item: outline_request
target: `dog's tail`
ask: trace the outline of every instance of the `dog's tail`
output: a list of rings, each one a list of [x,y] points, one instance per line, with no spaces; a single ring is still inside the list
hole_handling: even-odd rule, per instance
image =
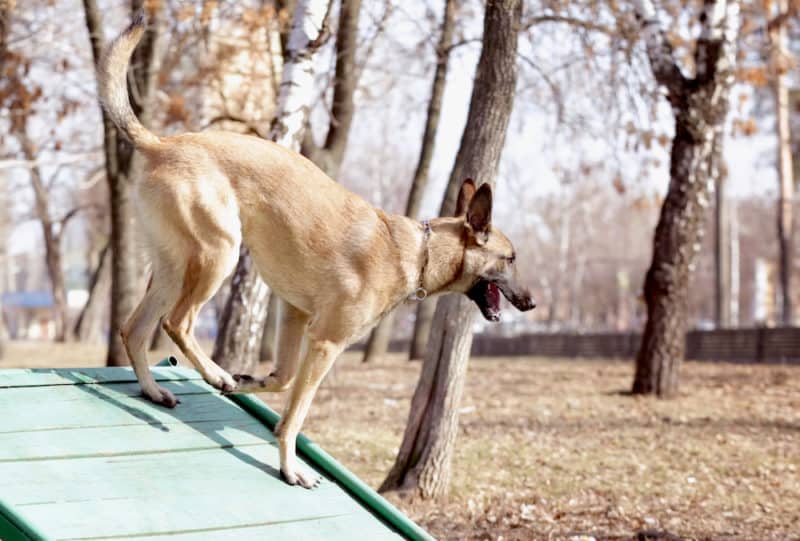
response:
[[[112,42],[105,52],[100,61],[98,69],[99,91],[102,104],[113,122],[137,148],[144,149],[159,145],[160,139],[141,124],[130,105],[127,83],[127,73],[131,55],[145,31],[145,15],[141,12],[134,17],[130,26]]]

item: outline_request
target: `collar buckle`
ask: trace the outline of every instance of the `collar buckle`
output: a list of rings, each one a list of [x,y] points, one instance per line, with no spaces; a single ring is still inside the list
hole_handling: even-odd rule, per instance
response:
[[[409,300],[416,301],[423,301],[428,295],[427,290],[423,287],[419,286],[409,297]]]

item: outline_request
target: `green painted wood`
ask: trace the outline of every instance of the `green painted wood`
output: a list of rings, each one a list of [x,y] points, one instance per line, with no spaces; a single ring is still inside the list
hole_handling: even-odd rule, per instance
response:
[[[345,488],[379,516],[388,522],[410,539],[417,541],[435,541],[431,535],[403,514],[395,507],[357,477],[311,440],[300,433],[297,438],[297,449],[304,457],[309,459],[316,465],[318,469],[325,472],[334,478]],[[232,399],[273,429],[280,419],[278,414],[261,401],[251,395],[231,395]]]
[[[50,387],[53,395],[50,400],[27,400],[24,392],[17,394],[18,402],[5,405],[11,415],[0,422],[0,433],[71,428],[150,424],[162,427],[167,432],[166,425],[178,423],[200,421],[224,421],[246,418],[246,414],[239,408],[218,394],[211,394],[196,382],[179,382],[183,390],[180,397],[183,404],[171,409],[158,406],[139,396],[129,396],[114,391],[113,384],[98,386],[78,386],[71,388],[58,386]],[[75,389],[81,389],[84,397],[72,400],[60,400],[60,395],[67,392],[73,399]],[[190,408],[184,405],[191,403]]]
[[[30,386],[70,385],[92,383],[135,382],[136,378],[131,368],[125,367],[109,367],[105,368],[48,369],[5,369],[0,371],[0,388]],[[183,367],[159,367],[150,367],[156,381],[175,380],[202,380],[201,376],[196,371]]]
[[[233,528],[215,529],[199,529],[166,535],[145,536],[97,537],[68,538],[63,541],[116,541],[120,540],[139,541],[227,541],[257,540],[280,541],[320,541],[342,539],[361,540],[365,541],[387,539],[386,527],[378,520],[366,522],[356,514],[317,518],[266,525],[245,525]],[[398,535],[394,539],[402,539]]]
[[[320,487],[312,491],[287,486],[279,477],[277,448],[268,444],[232,449],[228,452],[212,451],[174,452],[150,455],[133,455],[108,459],[79,459],[36,462],[35,468],[20,468],[15,464],[0,464],[0,493],[11,494],[16,507],[53,538],[108,537],[116,535],[130,536],[157,533],[234,528],[243,524],[267,524],[303,521],[311,518],[328,517],[328,521],[351,515],[366,516],[365,509],[344,494],[336,484],[324,478]]]
[[[397,539],[401,537],[327,475],[314,491],[288,486],[280,479],[278,449],[270,428],[205,384],[194,371],[177,368],[156,368],[157,378],[183,400],[175,410],[158,407],[141,398],[133,374],[129,369],[0,371],[0,426],[0,497],[7,499],[14,519],[37,526],[51,539],[173,539],[178,541],[276,539]],[[16,540],[0,528],[0,540]],[[311,469],[315,465],[303,462],[303,467]]]
[[[47,541],[47,537],[43,534],[39,528],[30,522],[7,503],[0,498],[0,540],[5,541]]]
[[[141,389],[138,383],[133,382],[129,383],[97,384],[49,386],[27,386],[3,388],[0,393],[0,408],[16,405],[21,398],[33,402],[46,402],[57,407],[63,402],[100,398],[104,395],[135,397],[142,397]],[[201,380],[182,380],[178,381],[163,381],[158,384],[177,395],[205,393],[215,393],[214,389]]]
[[[273,440],[272,434],[257,420],[249,418],[224,421],[198,421],[158,426],[150,424],[136,425],[122,425],[107,427],[81,427],[65,429],[54,438],[52,430],[0,433],[0,462],[28,462],[48,459],[102,457],[130,454],[165,452],[171,450],[208,449],[259,444]]]

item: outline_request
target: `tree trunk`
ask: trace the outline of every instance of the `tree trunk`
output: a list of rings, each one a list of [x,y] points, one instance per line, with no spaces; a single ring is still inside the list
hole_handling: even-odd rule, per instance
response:
[[[4,284],[0,284],[0,361],[4,358],[6,346],[8,339],[8,334],[5,322],[5,318],[3,308],[2,299],[2,295],[4,292]],[[4,253],[0,252],[0,262],[3,262]]]
[[[162,325],[163,318],[162,318],[154,331],[149,347],[149,351],[155,351],[163,349],[169,346],[171,342]]]
[[[0,297],[0,360],[4,359],[6,345],[8,338],[8,334],[6,329],[4,315],[2,305],[2,300]],[[0,291],[0,296],[2,293]]]
[[[731,280],[730,295],[730,316],[731,326],[738,327],[740,323],[739,318],[740,307],[739,303],[740,291],[740,262],[739,239],[738,211],[735,202],[730,209],[730,229],[729,233],[730,239],[730,276]]]
[[[335,76],[331,109],[331,119],[322,153],[309,157],[332,178],[336,179],[343,159],[355,108],[353,96],[357,83],[357,71],[355,63],[355,54],[358,38],[358,24],[362,0],[341,0],[338,29],[336,40],[336,57]]]
[[[636,370],[632,391],[637,394],[655,394],[661,397],[673,396],[678,390],[679,369],[684,357],[687,320],[687,297],[692,268],[702,237],[710,183],[720,177],[721,145],[730,89],[733,83],[736,33],[738,29],[738,4],[734,1],[706,0],[701,20],[702,28],[695,52],[696,74],[693,80],[686,79],[678,67],[664,32],[660,27],[654,7],[649,0],[639,0],[636,8],[642,22],[651,68],[658,84],[666,88],[675,120],[675,133],[670,154],[670,183],[655,232],[652,261],[645,279],[644,294],[647,305],[647,320],[636,360]]]
[[[409,352],[409,361],[424,359],[428,344],[436,305],[436,299],[424,299],[417,307],[416,314]]]
[[[219,329],[212,357],[220,366],[232,373],[240,374],[253,372],[258,361],[261,343],[261,337],[269,294],[268,288],[253,268],[252,258],[247,254],[247,249],[242,246],[239,262],[231,282],[231,294],[220,318],[221,325]],[[246,293],[248,298],[242,298]]]
[[[471,301],[463,295],[445,297],[438,303],[431,332],[432,341],[427,350],[420,380],[414,394],[405,434],[394,466],[381,486],[382,491],[398,489],[415,492],[424,498],[442,497],[448,493],[452,457],[458,426],[458,412],[465,379],[472,339],[471,327],[474,311]],[[518,33],[521,21],[522,6],[520,0],[490,0],[486,3],[482,52],[477,67],[467,120],[449,183],[469,177],[481,182],[494,182],[513,104],[517,75],[516,59]],[[456,204],[456,195],[451,198],[447,194],[444,201],[449,215],[453,214]]]
[[[778,176],[780,185],[778,192],[777,227],[779,254],[780,305],[781,323],[788,326],[793,324],[792,280],[793,260],[793,199],[794,195],[793,158],[791,148],[789,95],[786,79],[786,72],[788,65],[786,22],[778,22],[770,32],[773,55],[772,61],[773,85],[776,106],[777,156]],[[788,0],[778,0],[776,4],[778,16],[787,12]]]
[[[440,37],[436,50],[437,61],[427,111],[426,120],[419,157],[406,204],[406,216],[416,219],[419,214],[428,180],[430,167],[434,151],[446,81],[450,49],[452,44],[457,0],[445,0],[444,16],[442,21]],[[366,346],[363,362],[369,362],[387,353],[394,325],[395,315],[394,311],[386,315],[371,332]],[[421,358],[423,353],[413,356],[416,352],[414,345],[417,335],[427,343],[433,311],[433,304],[429,303],[427,328],[418,328],[415,321],[415,330],[411,348],[412,358]],[[425,303],[418,305],[417,316],[419,321],[421,311]]]
[[[10,18],[12,6],[8,0],[0,0],[0,73],[5,73],[5,63],[7,51],[7,39],[10,27]],[[0,205],[2,205],[2,210],[0,210],[0,232],[3,236],[0,239],[0,265],[5,265],[5,259],[7,255],[6,248],[7,233],[6,229],[8,222],[6,184],[0,187]],[[4,356],[6,344],[8,337],[2,306],[2,295],[5,291],[5,283],[0,283],[0,361]],[[1,276],[5,277],[4,272]]]
[[[20,131],[19,136],[25,159],[33,164],[29,170],[31,183],[34,192],[36,215],[41,225],[45,247],[45,260],[48,277],[50,281],[56,315],[56,341],[64,343],[67,339],[67,327],[68,319],[66,293],[61,251],[61,241],[64,223],[58,223],[52,219],[50,208],[50,196],[38,164],[35,146],[28,136],[27,121]]]
[[[313,54],[316,50],[330,6],[330,0],[297,0],[287,47],[278,102],[270,136],[273,141],[294,150],[300,150],[314,88]],[[231,285],[231,290],[220,318],[220,326],[212,357],[222,367],[236,373],[251,372],[259,361],[261,338],[267,315],[268,288],[261,279],[246,248],[242,250]]]
[[[274,295],[270,295],[267,311],[267,315],[264,327],[260,349],[260,362],[275,361],[277,352],[276,346],[277,344],[277,334],[279,322],[279,298]]]
[[[726,179],[724,175],[717,178],[715,195],[715,319],[717,328],[725,328],[731,326],[731,269],[730,246],[730,229],[728,205],[726,194]]]
[[[106,175],[109,187],[111,225],[111,299],[109,344],[106,362],[109,366],[128,365],[127,354],[118,332],[135,306],[139,273],[137,267],[133,221],[133,215],[130,198],[130,179],[138,168],[138,158],[134,159],[133,148],[119,133],[107,115],[102,110]],[[162,2],[151,2],[147,7],[150,23],[141,43],[134,53],[130,69],[133,84],[137,91],[130,94],[140,98],[132,104],[135,112],[147,127],[149,123],[149,102],[153,95],[157,79],[158,48]],[[103,38],[102,17],[95,0],[83,0],[84,10],[95,65],[97,65],[104,48]],[[135,0],[131,2],[132,13],[143,7],[143,2]]]
[[[109,296],[111,277],[110,271],[111,251],[108,244],[101,250],[97,265],[90,279],[89,296],[77,320],[73,330],[73,335],[76,340],[93,343],[102,341],[102,318],[105,301]]]
[[[572,211],[567,208],[563,208],[561,214],[558,257],[557,267],[558,271],[556,275],[554,285],[552,289],[552,297],[548,311],[547,328],[552,328],[559,319],[565,282],[568,278],[569,257],[571,242],[571,233]]]
[[[119,332],[135,306],[137,278],[135,270],[134,231],[132,207],[130,199],[130,187],[127,175],[118,169],[113,175],[106,174],[109,182],[111,230],[110,241],[112,249],[111,256],[111,301],[110,305],[109,342],[106,361],[107,366],[121,366],[129,363]],[[118,133],[107,141],[117,147],[123,144]],[[106,147],[106,159],[109,163],[109,154],[114,151]],[[113,125],[107,125],[108,130],[117,130]],[[122,158],[127,161],[129,156]]]

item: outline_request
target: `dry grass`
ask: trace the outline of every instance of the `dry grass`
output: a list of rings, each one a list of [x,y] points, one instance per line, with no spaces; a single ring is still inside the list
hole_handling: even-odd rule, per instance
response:
[[[666,401],[625,396],[633,374],[630,363],[521,358],[517,359],[472,359],[463,405],[451,497],[447,503],[413,502],[389,495],[394,502],[441,539],[558,539],[585,534],[607,539],[632,539],[642,530],[667,531],[689,539],[800,540],[800,367],[689,363],[684,367],[680,397]],[[361,365],[353,354],[344,356],[319,392],[304,431],[370,484],[377,487],[391,465],[401,437],[419,366],[395,356],[373,365]],[[91,347],[13,344],[4,366],[97,365],[103,353]],[[282,397],[265,397],[274,408],[282,406]]]

